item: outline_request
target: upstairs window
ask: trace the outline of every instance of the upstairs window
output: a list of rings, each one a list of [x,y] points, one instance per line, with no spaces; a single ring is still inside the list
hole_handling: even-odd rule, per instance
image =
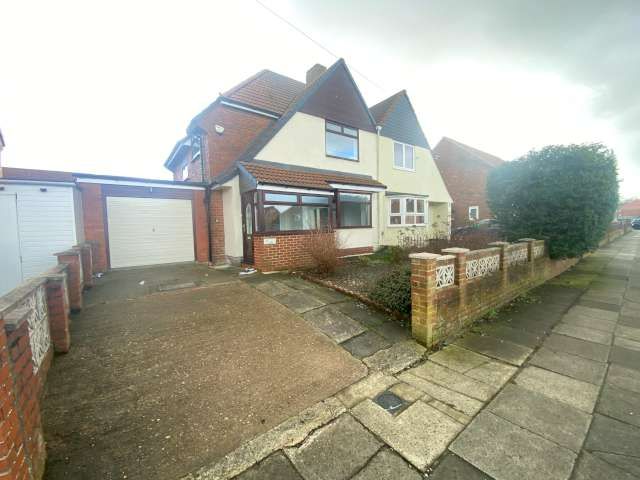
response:
[[[366,194],[345,192],[338,192],[338,224],[340,228],[361,228],[371,227],[371,194],[367,193]]]
[[[193,135],[191,141],[192,162],[200,158],[201,156],[201,136],[197,135]]]
[[[426,225],[426,213],[425,209],[426,205],[425,199],[421,198],[405,198],[392,198],[389,202],[389,225],[395,226]]]
[[[183,166],[182,169],[181,177],[183,181],[189,180],[188,179],[188,170],[189,164],[188,159]]]
[[[414,152],[414,146],[397,142],[394,142],[394,168],[404,170],[415,171]]]
[[[479,218],[479,207],[477,206],[470,206],[468,212],[469,220],[472,221],[477,221]]]
[[[358,161],[358,130],[349,127],[326,121],[325,135],[326,155],[343,159]]]

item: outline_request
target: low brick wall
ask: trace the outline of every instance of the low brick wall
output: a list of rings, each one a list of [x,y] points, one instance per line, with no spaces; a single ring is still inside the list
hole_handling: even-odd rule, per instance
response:
[[[412,272],[412,333],[418,341],[428,346],[436,345],[450,335],[464,328],[491,310],[505,304],[530,289],[561,273],[577,263],[578,259],[549,260],[544,241],[532,239],[523,239],[518,243],[495,242],[487,249],[472,251],[460,248],[443,249],[443,255],[428,253],[411,254]]]
[[[67,352],[70,347],[69,317],[73,298],[81,305],[82,290],[87,283],[92,284],[91,248],[83,245],[61,253],[59,265],[37,277],[20,285],[0,298],[0,479],[15,480],[19,479],[40,480],[44,474],[46,455],[40,407],[47,375],[55,352]]]

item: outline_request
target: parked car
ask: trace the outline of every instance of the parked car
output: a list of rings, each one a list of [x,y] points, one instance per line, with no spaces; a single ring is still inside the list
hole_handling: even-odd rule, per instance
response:
[[[638,218],[633,219],[631,223],[632,228],[636,230],[640,230],[640,217],[636,217]]]

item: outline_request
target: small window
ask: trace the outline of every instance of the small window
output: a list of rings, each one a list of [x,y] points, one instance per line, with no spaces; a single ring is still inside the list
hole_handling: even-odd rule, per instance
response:
[[[326,155],[349,160],[358,160],[358,130],[327,121],[325,135]]]
[[[194,161],[200,158],[201,156],[201,137],[198,135],[194,135],[191,139],[191,143],[192,161]]]
[[[389,202],[389,225],[426,225],[426,201],[422,198],[415,198],[405,197],[403,198],[392,198]]]
[[[182,180],[184,181],[188,180],[188,169],[189,165],[188,161],[183,165],[181,174],[182,176]]]
[[[328,205],[329,203],[329,197],[323,196],[307,196],[303,195],[302,197],[301,195],[301,203],[304,204],[309,204]]]
[[[398,169],[415,171],[414,152],[414,146],[396,142],[394,142],[394,167]]]
[[[477,221],[479,218],[479,207],[477,206],[471,206],[468,211],[469,213],[469,220],[473,221]]]
[[[297,194],[291,194],[269,193],[265,193],[264,198],[265,202],[291,203],[297,203]]]
[[[371,195],[367,194],[339,192],[338,197],[339,227],[371,227]]]

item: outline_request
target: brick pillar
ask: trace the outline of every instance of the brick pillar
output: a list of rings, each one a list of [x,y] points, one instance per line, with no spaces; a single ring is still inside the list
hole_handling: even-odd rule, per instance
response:
[[[58,258],[59,263],[68,265],[67,274],[67,284],[69,300],[69,304],[72,311],[78,311],[82,309],[82,294],[83,287],[82,276],[81,252],[73,249],[55,254]]]
[[[443,249],[441,253],[455,256],[455,283],[459,288],[460,310],[463,311],[466,309],[467,301],[467,290],[466,261],[467,254],[471,249],[453,247],[455,248],[451,248]]]
[[[67,275],[64,272],[58,275],[47,275],[46,292],[48,313],[48,317],[50,328],[51,340],[55,351],[61,353],[65,353],[69,351],[70,347],[70,322],[69,315],[70,311],[66,279]]]
[[[507,247],[510,245],[509,242],[499,241],[488,243],[489,246],[494,247],[500,247],[500,266],[501,284],[501,288],[505,289],[508,283],[508,267],[506,251]]]
[[[413,337],[419,342],[427,346],[431,346],[435,338],[434,334],[437,322],[436,283],[436,274],[437,260],[440,255],[429,253],[416,253],[410,255],[411,263],[411,284],[412,314],[411,318],[412,332]]]
[[[533,248],[537,239],[531,238],[522,238],[517,241],[522,242],[527,244],[527,256],[529,264],[529,273],[532,279],[535,277],[535,265]]]
[[[88,289],[93,286],[93,257],[91,244],[84,243],[78,247],[81,253],[81,257],[83,278],[83,282],[84,288]]]
[[[214,265],[226,264],[224,225],[223,198],[223,190],[212,190],[210,197],[210,215],[211,235],[212,261]]]

